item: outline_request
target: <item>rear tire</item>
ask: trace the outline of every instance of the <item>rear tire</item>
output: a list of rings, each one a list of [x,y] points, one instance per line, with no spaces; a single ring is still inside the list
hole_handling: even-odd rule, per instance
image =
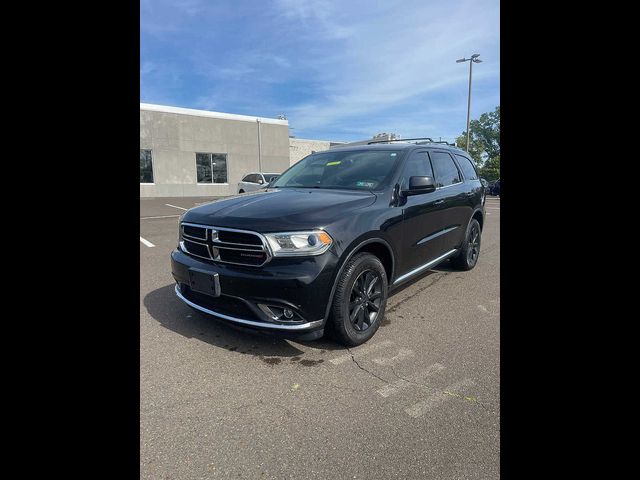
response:
[[[363,252],[356,255],[348,261],[338,281],[332,305],[330,322],[333,336],[337,341],[347,346],[356,346],[364,343],[372,337],[379,327],[385,312],[388,290],[386,272],[383,265],[377,257],[369,253]]]
[[[238,193],[241,194],[246,192],[242,189],[241,190],[240,189]]]
[[[473,269],[475,266],[479,257],[480,252],[481,230],[479,222],[474,217],[469,224],[467,230],[460,253],[454,257],[451,258],[451,263],[454,268],[458,270],[467,271]]]

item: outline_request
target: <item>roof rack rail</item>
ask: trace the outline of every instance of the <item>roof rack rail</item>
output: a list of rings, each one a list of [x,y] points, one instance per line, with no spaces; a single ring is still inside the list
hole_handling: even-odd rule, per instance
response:
[[[430,142],[434,142],[433,141],[430,137],[421,137],[419,138],[395,139],[391,139],[372,141],[368,142],[367,144],[385,143],[394,142],[398,142],[416,140],[426,140]]]
[[[423,140],[422,142],[416,142],[416,144],[431,143],[441,144],[445,144],[449,146],[456,147],[455,143],[450,143],[444,140],[436,141],[429,137],[420,137],[418,138],[396,139],[392,139],[371,141],[367,143],[368,145],[373,144],[381,143],[400,142],[406,142],[410,141]]]
[[[456,146],[455,143],[450,143],[446,141],[432,141],[431,143],[445,144],[451,146]]]

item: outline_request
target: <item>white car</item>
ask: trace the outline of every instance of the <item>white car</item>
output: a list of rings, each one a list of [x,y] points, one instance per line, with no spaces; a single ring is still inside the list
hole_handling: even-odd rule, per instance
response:
[[[256,191],[266,187],[268,183],[273,181],[276,177],[280,175],[279,173],[248,173],[238,184],[238,194],[242,193]]]

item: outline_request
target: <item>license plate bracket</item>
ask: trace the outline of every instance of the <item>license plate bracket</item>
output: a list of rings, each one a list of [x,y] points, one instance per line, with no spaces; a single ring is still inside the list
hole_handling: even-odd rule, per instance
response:
[[[213,272],[191,268],[189,270],[189,286],[194,291],[214,297],[219,297],[221,293],[219,275],[217,272]]]

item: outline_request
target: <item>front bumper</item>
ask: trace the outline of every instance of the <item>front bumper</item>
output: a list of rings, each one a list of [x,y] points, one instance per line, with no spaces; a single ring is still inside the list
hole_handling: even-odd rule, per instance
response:
[[[254,328],[263,328],[269,330],[289,331],[296,332],[312,330],[319,327],[322,327],[324,321],[320,320],[295,324],[279,324],[254,321],[231,316],[209,309],[194,302],[185,297],[182,293],[179,285],[175,285],[175,289],[176,295],[187,304],[196,309],[203,312],[235,323]]]
[[[316,333],[313,338],[320,336],[324,327],[326,307],[329,300],[337,257],[330,251],[315,257],[280,259],[274,259],[263,267],[252,267],[202,261],[176,249],[171,254],[172,273],[177,284],[175,290],[178,297],[193,308],[240,326],[267,331],[294,335]],[[221,296],[216,298],[199,294],[190,290],[189,269],[195,269],[219,273]],[[270,317],[260,308],[258,304],[289,308],[296,313],[293,321],[278,321]]]

